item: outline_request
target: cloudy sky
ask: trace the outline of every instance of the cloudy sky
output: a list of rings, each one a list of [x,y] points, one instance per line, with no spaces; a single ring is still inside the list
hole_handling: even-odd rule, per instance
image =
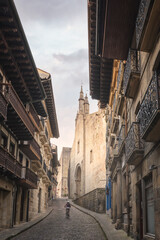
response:
[[[60,158],[61,147],[71,147],[73,142],[74,134],[75,119],[78,108],[78,101],[81,83],[83,85],[84,93],[89,93],[88,55],[88,40],[87,17],[87,0],[46,0],[48,1],[40,0],[14,0],[25,32],[37,67],[51,73],[56,107],[58,121],[60,134],[60,138],[58,140],[54,139],[54,143],[58,145]],[[91,107],[91,112],[96,111],[97,109],[97,102],[89,99]]]

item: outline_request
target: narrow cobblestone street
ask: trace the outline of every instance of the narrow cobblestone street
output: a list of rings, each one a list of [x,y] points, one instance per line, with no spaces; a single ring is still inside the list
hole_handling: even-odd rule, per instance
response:
[[[54,200],[53,205],[54,209],[50,215],[42,221],[28,230],[13,238],[15,240],[65,240],[102,240],[106,239],[101,229],[96,221],[91,217],[74,208],[73,206],[71,209],[70,216],[69,220],[65,215],[65,210],[64,206],[65,204],[65,200]]]

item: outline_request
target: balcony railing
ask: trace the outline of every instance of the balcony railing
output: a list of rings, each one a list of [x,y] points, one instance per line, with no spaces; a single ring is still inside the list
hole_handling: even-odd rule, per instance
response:
[[[34,133],[34,127],[26,111],[24,106],[19,98],[17,94],[12,86],[13,85],[9,85],[9,101],[10,103],[17,113],[19,117],[20,117],[24,124],[30,132],[32,135],[33,137]]]
[[[110,159],[110,147],[107,148],[106,159],[106,167],[107,169]]]
[[[140,55],[138,51],[130,49],[129,51],[127,60],[124,72],[123,81],[123,87],[125,96],[129,98],[134,98],[135,94],[136,94],[138,85],[139,85],[140,71]]]
[[[45,128],[45,133],[48,140],[48,131],[46,127]]]
[[[57,186],[58,183],[56,179],[53,177],[52,182],[55,183],[53,184]]]
[[[26,167],[23,167],[22,173],[21,182],[24,186],[30,189],[36,189],[37,187],[37,175],[30,169]]]
[[[140,163],[143,157],[144,151],[144,145],[142,140],[140,136],[139,122],[133,122],[127,136],[125,141],[125,145],[126,161],[131,165],[136,165]]]
[[[46,173],[46,163],[44,161],[43,168]]]
[[[120,61],[118,73],[117,80],[117,92],[118,90],[121,78],[122,70],[122,61]]]
[[[30,105],[29,108],[29,115],[31,119],[34,124],[34,125],[39,132],[40,126],[40,120],[38,116],[38,115],[33,107],[33,106]]]
[[[160,140],[160,136],[159,132],[160,126],[160,75],[157,76],[157,73],[155,72],[148,87],[141,104],[140,107],[139,111],[137,115],[137,119],[140,123],[140,134],[142,138],[146,141],[150,142],[154,142]]]
[[[137,48],[139,47],[140,39],[141,39],[144,26],[146,18],[148,12],[149,4],[152,1],[150,0],[141,0],[138,13],[136,23],[136,42]]]
[[[48,170],[47,173],[47,175],[51,182],[51,176],[52,174],[50,170]]]
[[[112,155],[111,160],[112,158],[110,165],[110,171],[112,171],[112,173],[116,165],[117,161],[119,157],[118,152],[118,147],[117,140],[114,145],[114,148],[112,150]]]
[[[0,167],[1,167],[5,170],[6,174],[7,174],[8,171],[9,174],[12,173],[13,177],[17,178],[21,178],[21,171],[22,167],[20,163],[16,160],[14,156],[13,156],[5,149],[1,146],[0,147]],[[6,169],[7,171],[6,173]]]
[[[139,9],[136,21],[136,32],[135,30],[136,36],[136,48],[141,50],[142,51],[146,52],[150,52],[153,48],[156,41],[157,37],[159,33],[159,28],[160,16],[159,11],[156,10],[159,9],[160,9],[160,4],[159,0],[151,1],[153,0],[141,0],[139,7]]]
[[[40,147],[36,140],[34,139],[27,141],[21,141],[19,146],[22,150],[30,159],[31,160],[40,160],[40,155],[41,157],[40,151]]]
[[[122,125],[120,129],[120,131],[118,137],[118,153],[120,156],[122,149],[125,138],[125,125]]]
[[[115,112],[115,108],[117,99],[116,95],[117,97],[117,91],[115,91],[113,103],[113,113]]]
[[[0,119],[5,120],[7,119],[7,108],[8,104],[7,100],[4,96],[0,90]]]
[[[34,134],[34,130],[35,130],[34,126],[24,106],[16,92],[11,84],[6,83],[2,83],[2,88],[6,98],[9,104],[8,106],[7,119],[7,124],[11,129],[17,137],[18,139],[22,140],[26,140],[31,139]],[[18,116],[18,120],[17,122],[17,118]],[[14,111],[11,110],[13,109]]]

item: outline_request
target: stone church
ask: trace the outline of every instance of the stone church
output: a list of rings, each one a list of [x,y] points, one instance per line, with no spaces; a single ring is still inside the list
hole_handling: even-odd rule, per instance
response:
[[[96,194],[97,197],[97,190],[99,192],[98,194],[103,195],[103,203],[105,206],[105,186],[106,172],[105,168],[106,148],[105,138],[106,130],[105,112],[101,109],[94,113],[89,113],[89,104],[87,94],[84,98],[83,90],[81,86],[79,101],[79,107],[75,122],[75,134],[71,152],[70,171],[70,197],[73,199],[81,199],[82,202],[92,201]],[[79,203],[82,206],[89,208],[83,204]]]

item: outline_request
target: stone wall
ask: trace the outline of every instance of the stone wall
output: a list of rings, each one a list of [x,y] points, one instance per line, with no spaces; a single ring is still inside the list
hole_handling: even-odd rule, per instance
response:
[[[74,203],[79,205],[92,211],[100,213],[105,213],[106,211],[106,197],[105,188],[98,188],[90,192],[75,200]]]

